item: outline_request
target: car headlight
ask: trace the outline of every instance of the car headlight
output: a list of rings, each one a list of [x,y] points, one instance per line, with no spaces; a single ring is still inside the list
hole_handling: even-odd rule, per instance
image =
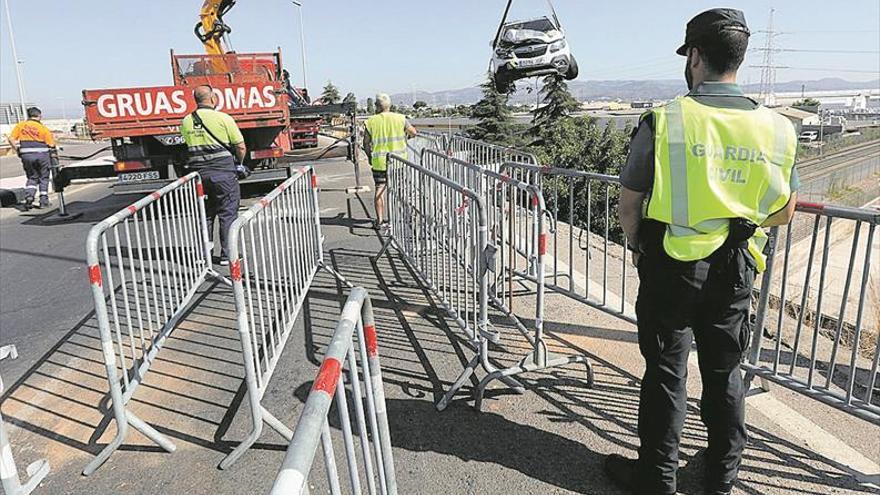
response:
[[[511,58],[511,52],[509,49],[499,48],[495,50],[496,57],[497,56],[501,58]]]
[[[552,52],[556,52],[561,50],[565,48],[566,46],[566,41],[564,40],[559,40],[550,44],[550,51]]]

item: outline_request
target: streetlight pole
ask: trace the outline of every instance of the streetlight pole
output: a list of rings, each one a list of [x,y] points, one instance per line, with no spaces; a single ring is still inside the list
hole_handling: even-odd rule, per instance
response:
[[[293,4],[298,7],[298,13],[300,28],[301,62],[302,60],[303,82],[304,88],[308,91],[308,82],[307,71],[306,54],[303,22],[302,5],[302,1],[291,0]]]
[[[15,43],[12,20],[11,19],[8,0],[4,0],[5,9],[10,39],[10,44],[14,61],[20,98],[20,102],[22,114],[21,119],[23,120],[27,119],[26,101],[23,82],[20,65],[22,63],[18,56]]]

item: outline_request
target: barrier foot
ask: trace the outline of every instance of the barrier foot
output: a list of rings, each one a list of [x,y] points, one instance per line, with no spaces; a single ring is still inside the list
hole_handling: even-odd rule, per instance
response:
[[[118,430],[116,435],[112,441],[105,446],[102,450],[84,469],[82,473],[85,477],[94,473],[121,445],[124,439],[127,435],[127,428],[129,424],[152,441],[168,452],[175,452],[176,446],[163,435],[129,411],[126,411],[126,420],[127,424],[121,425],[117,425]]]
[[[483,398],[486,388],[490,382],[497,379],[503,382],[505,378],[509,378],[522,373],[537,371],[544,369],[563,366],[576,363],[584,363],[587,367],[587,385],[592,388],[594,376],[591,364],[585,356],[579,355],[560,355],[548,354],[541,364],[537,364],[533,353],[529,353],[522,358],[519,364],[506,369],[493,371],[481,380],[475,390],[475,410],[480,411]]]
[[[438,411],[442,411],[445,410],[449,403],[457,392],[464,384],[474,372],[480,361],[479,353],[470,361],[450,388],[437,404],[435,406]]]
[[[264,408],[261,405],[263,419],[271,428],[277,432],[289,442],[293,437],[293,431],[282,422]]]
[[[17,493],[19,495],[28,495],[38,486],[49,472],[50,470],[50,466],[47,460],[43,459],[34,462],[27,466],[26,471],[29,477],[28,481],[23,485],[22,485]]]
[[[131,426],[165,450],[170,453],[176,451],[176,446],[170,440],[148,424],[129,411],[126,411],[126,415],[128,422]]]
[[[208,270],[208,275],[218,281],[229,287],[232,287],[232,281],[212,268]]]
[[[319,264],[321,267],[333,276],[339,281],[349,288],[354,288],[354,285],[351,283],[343,276],[337,271],[329,266],[325,262],[321,261]]]

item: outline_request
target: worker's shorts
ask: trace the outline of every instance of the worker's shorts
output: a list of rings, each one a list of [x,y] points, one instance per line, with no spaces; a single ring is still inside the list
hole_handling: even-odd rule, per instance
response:
[[[376,186],[383,185],[387,184],[387,171],[383,171],[373,170],[372,173],[374,182]]]

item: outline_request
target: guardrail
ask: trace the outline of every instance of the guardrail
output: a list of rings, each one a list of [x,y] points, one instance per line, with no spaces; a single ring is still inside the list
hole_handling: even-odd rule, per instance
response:
[[[261,401],[314,279],[319,270],[323,269],[347,285],[345,279],[324,263],[323,238],[321,231],[317,176],[312,167],[301,167],[292,176],[239,216],[230,228],[229,238],[231,275],[237,323],[241,344],[252,423],[250,433],[220,464],[221,470],[230,467],[261,435],[264,422],[289,441],[294,433],[262,406]]]
[[[36,461],[27,466],[26,471],[30,478],[22,485],[9,441],[2,415],[0,413],[0,484],[5,495],[28,495],[36,488],[49,472],[50,468],[48,461],[44,459]],[[18,355],[15,345],[0,346],[0,360],[7,358],[16,359]],[[0,397],[5,389],[0,377]]]
[[[396,495],[397,487],[378,348],[378,342],[371,301],[367,293],[362,287],[352,289],[300,417],[280,470],[271,489],[271,495],[295,495],[308,493],[308,479],[320,441],[331,494],[341,493],[340,484],[329,421],[330,410],[334,397],[345,451],[351,493],[362,494],[362,481],[366,482],[369,495],[376,494],[376,478],[381,495]],[[350,416],[350,409],[354,411],[360,446],[360,461],[358,454]],[[343,376],[345,367],[348,372],[350,393],[346,388]],[[359,470],[362,465],[364,474],[363,478]],[[358,357],[360,361],[360,373],[358,373]]]
[[[620,189],[619,178],[615,176],[554,167],[543,167],[520,163],[504,163],[501,171],[536,186],[543,194],[549,204],[548,208],[552,223],[547,249],[551,274],[546,277],[546,286],[550,289],[635,324],[634,308],[626,302],[628,292],[636,288],[635,272],[630,270],[625,248],[626,237],[620,232],[620,239],[614,239],[613,219],[611,213],[616,207]]]
[[[126,438],[130,425],[168,452],[175,451],[174,443],[135,415],[127,406],[167,338],[185,312],[200,286],[209,278],[224,279],[212,267],[202,184],[198,173],[192,173],[165,186],[97,224],[89,232],[86,243],[87,266],[110,391],[111,413],[117,424],[117,432],[113,440],[84,468],[83,475],[89,475],[104,463]]]
[[[797,205],[796,222],[812,217],[812,230],[807,236],[797,235],[797,225],[790,224],[783,229],[772,228],[769,244],[771,252],[762,278],[754,331],[748,361],[744,364],[750,384],[754,376],[776,383],[869,421],[880,424],[880,394],[876,390],[880,349],[880,280],[871,270],[876,270],[877,255],[875,234],[880,221],[880,210],[849,208],[802,202]],[[776,273],[779,262],[783,265],[778,277]],[[852,239],[844,244],[838,243],[841,238]]]
[[[492,144],[455,134],[448,137],[446,149],[448,155],[472,164],[489,168],[497,173],[503,163],[508,162],[524,163],[538,165],[538,159],[534,154],[511,148]]]

